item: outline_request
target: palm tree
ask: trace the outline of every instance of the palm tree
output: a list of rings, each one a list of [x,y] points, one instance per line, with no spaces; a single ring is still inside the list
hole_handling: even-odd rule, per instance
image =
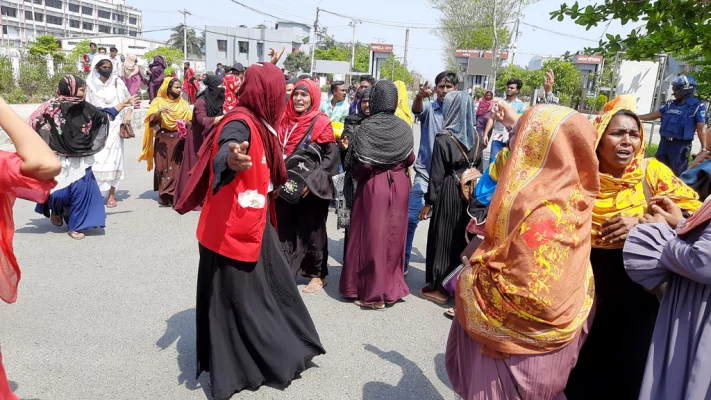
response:
[[[193,55],[198,56],[202,54],[202,48],[204,47],[205,33],[203,33],[199,38],[196,34],[194,29],[187,29],[187,51],[188,55]],[[179,49],[184,49],[184,27],[182,24],[172,29],[173,32],[168,40],[168,44]]]

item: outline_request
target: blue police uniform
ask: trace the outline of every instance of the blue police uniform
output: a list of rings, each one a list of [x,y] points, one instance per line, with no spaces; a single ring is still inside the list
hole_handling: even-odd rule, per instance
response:
[[[687,170],[692,143],[694,139],[697,123],[705,123],[706,113],[706,106],[696,98],[689,96],[683,104],[680,104],[676,101],[670,101],[660,108],[659,111],[662,115],[662,122],[660,132],[662,138],[657,152],[656,157],[659,161],[666,165],[678,176]]]

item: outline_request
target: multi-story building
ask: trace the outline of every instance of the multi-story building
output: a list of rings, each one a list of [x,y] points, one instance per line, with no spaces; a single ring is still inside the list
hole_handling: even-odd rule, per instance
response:
[[[228,27],[210,26],[206,27],[206,63],[208,69],[214,69],[218,62],[230,67],[234,62],[240,62],[246,67],[257,62],[269,61],[269,49],[273,48],[279,51],[283,46],[287,49],[279,63],[280,68],[289,52],[294,52],[300,50],[309,37],[311,28],[303,24],[291,22],[279,22],[274,29],[249,28],[245,26],[235,27]]]
[[[136,37],[142,37],[142,14],[140,10],[125,5],[125,0],[2,0],[0,10],[0,25],[2,29],[0,36],[0,44],[17,46],[31,42],[37,37],[44,35],[52,35],[56,37],[67,37],[101,35],[122,35]]]

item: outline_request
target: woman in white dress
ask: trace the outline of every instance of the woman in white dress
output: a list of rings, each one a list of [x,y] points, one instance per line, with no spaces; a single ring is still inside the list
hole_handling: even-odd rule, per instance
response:
[[[93,171],[103,196],[108,196],[106,206],[112,208],[117,206],[115,192],[119,185],[120,181],[124,179],[124,139],[120,137],[120,124],[125,123],[130,124],[133,107],[127,107],[121,114],[110,123],[108,137],[104,149],[95,156],[95,163],[93,167]],[[114,66],[110,58],[105,55],[97,55],[93,60],[92,66],[87,81],[87,93],[86,98],[88,102],[96,107],[103,108],[114,107],[131,96],[125,84],[119,76],[113,73]]]

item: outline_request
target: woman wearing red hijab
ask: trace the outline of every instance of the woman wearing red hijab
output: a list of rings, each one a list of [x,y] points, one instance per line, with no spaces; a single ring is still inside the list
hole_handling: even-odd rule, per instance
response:
[[[181,215],[193,209],[205,198],[197,230],[200,254],[197,288],[196,323],[197,353],[197,373],[208,371],[214,398],[225,399],[244,389],[256,389],[265,384],[284,386],[305,369],[313,357],[325,353],[311,318],[301,298],[281,248],[274,225],[274,189],[279,187],[288,179],[276,133],[284,110],[285,82],[282,71],[272,64],[254,64],[247,69],[244,83],[240,91],[240,104],[223,118],[205,141],[183,197],[179,199],[175,208]]]
[[[242,81],[240,78],[235,75],[226,75],[223,80],[223,82],[225,97],[223,109],[225,115],[237,106],[237,98],[236,94],[240,88]]]
[[[312,279],[303,292],[308,293],[317,292],[327,285],[325,279],[328,274],[328,245],[326,224],[330,200],[334,198],[334,189],[332,176],[337,173],[340,158],[332,127],[327,115],[318,111],[321,100],[321,90],[316,82],[308,79],[297,82],[287,105],[279,132],[279,141],[284,159],[290,164],[289,159],[296,152],[308,151],[318,162],[312,169],[299,162],[289,173],[289,177],[276,202],[279,235],[285,254],[295,276],[301,271],[302,275]]]

